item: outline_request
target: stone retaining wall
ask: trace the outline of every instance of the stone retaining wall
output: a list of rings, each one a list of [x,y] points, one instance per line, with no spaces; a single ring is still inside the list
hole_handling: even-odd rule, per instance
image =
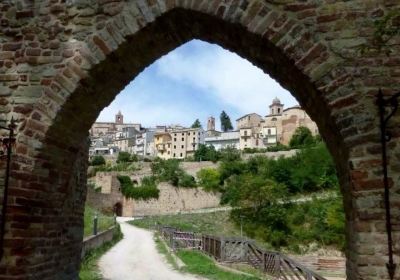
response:
[[[93,235],[88,237],[83,240],[82,244],[81,259],[83,259],[88,252],[93,249],[95,249],[103,245],[103,244],[112,240],[116,230],[116,226],[114,226],[110,228],[109,229],[99,233],[97,235]]]

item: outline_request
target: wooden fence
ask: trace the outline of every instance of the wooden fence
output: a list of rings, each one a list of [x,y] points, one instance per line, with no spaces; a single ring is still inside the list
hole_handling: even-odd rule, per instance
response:
[[[170,247],[174,250],[182,248],[193,249],[198,249],[211,256],[220,262],[229,262],[233,263],[237,262],[250,264],[252,266],[277,279],[292,280],[327,280],[321,276],[288,257],[278,252],[266,251],[260,248],[251,240],[236,238],[228,238],[206,235],[199,235],[192,232],[185,232],[175,228],[169,227],[161,227],[159,230],[163,238],[168,242]]]

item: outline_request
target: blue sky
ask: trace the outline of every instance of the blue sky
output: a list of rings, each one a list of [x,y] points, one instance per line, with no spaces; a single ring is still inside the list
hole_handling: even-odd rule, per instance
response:
[[[245,114],[255,112],[263,116],[268,113],[268,107],[274,97],[279,97],[286,107],[296,105],[297,101],[284,89],[280,85],[254,65],[239,56],[216,45],[197,40],[193,40],[181,46],[162,57],[144,70],[119,93],[113,102],[100,113],[97,121],[113,121],[116,113],[120,110],[124,116],[124,122],[140,123],[145,127],[159,125],[178,124],[189,126],[198,118],[202,123],[204,128],[208,116],[214,116],[217,121],[217,129],[219,129],[219,115],[223,109],[228,113],[234,125],[236,119]]]

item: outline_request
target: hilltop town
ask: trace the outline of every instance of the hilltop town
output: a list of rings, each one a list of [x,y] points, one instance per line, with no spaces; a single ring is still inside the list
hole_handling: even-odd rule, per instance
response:
[[[145,128],[139,123],[125,123],[123,114],[119,111],[115,116],[115,122],[95,122],[90,130],[91,146],[89,152],[90,157],[95,155],[112,156],[121,152],[127,152],[143,158],[183,159],[193,156],[200,144],[212,145],[217,151],[228,147],[232,147],[242,151],[248,149],[262,149],[280,144],[287,145],[298,127],[307,127],[314,136],[318,134],[317,126],[300,106],[285,108],[279,99],[275,98],[269,108],[269,112],[265,117],[253,112],[236,119],[236,130],[217,131],[214,117],[208,117],[206,131],[201,127],[185,127],[178,125],[149,127]]]

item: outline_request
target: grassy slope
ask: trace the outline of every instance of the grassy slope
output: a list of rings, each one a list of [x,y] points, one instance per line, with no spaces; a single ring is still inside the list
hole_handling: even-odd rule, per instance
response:
[[[184,262],[186,266],[181,269],[187,272],[205,277],[212,280],[259,280],[260,278],[253,276],[249,276],[226,271],[216,266],[213,260],[199,251],[193,251],[181,250],[177,252],[178,257]]]
[[[84,218],[84,238],[93,234],[93,220],[97,212],[98,218],[98,232],[100,232],[105,230],[114,225],[114,217],[105,215],[86,205],[85,209]]]
[[[190,214],[183,214],[159,216],[148,217],[138,220],[132,221],[131,223],[136,226],[149,229],[148,228],[152,227],[156,224],[167,225],[175,227],[187,231],[192,231],[200,233],[204,233],[213,235],[234,236],[240,236],[240,229],[236,228],[234,224],[230,221],[229,216],[229,211],[220,211],[212,213]]]

